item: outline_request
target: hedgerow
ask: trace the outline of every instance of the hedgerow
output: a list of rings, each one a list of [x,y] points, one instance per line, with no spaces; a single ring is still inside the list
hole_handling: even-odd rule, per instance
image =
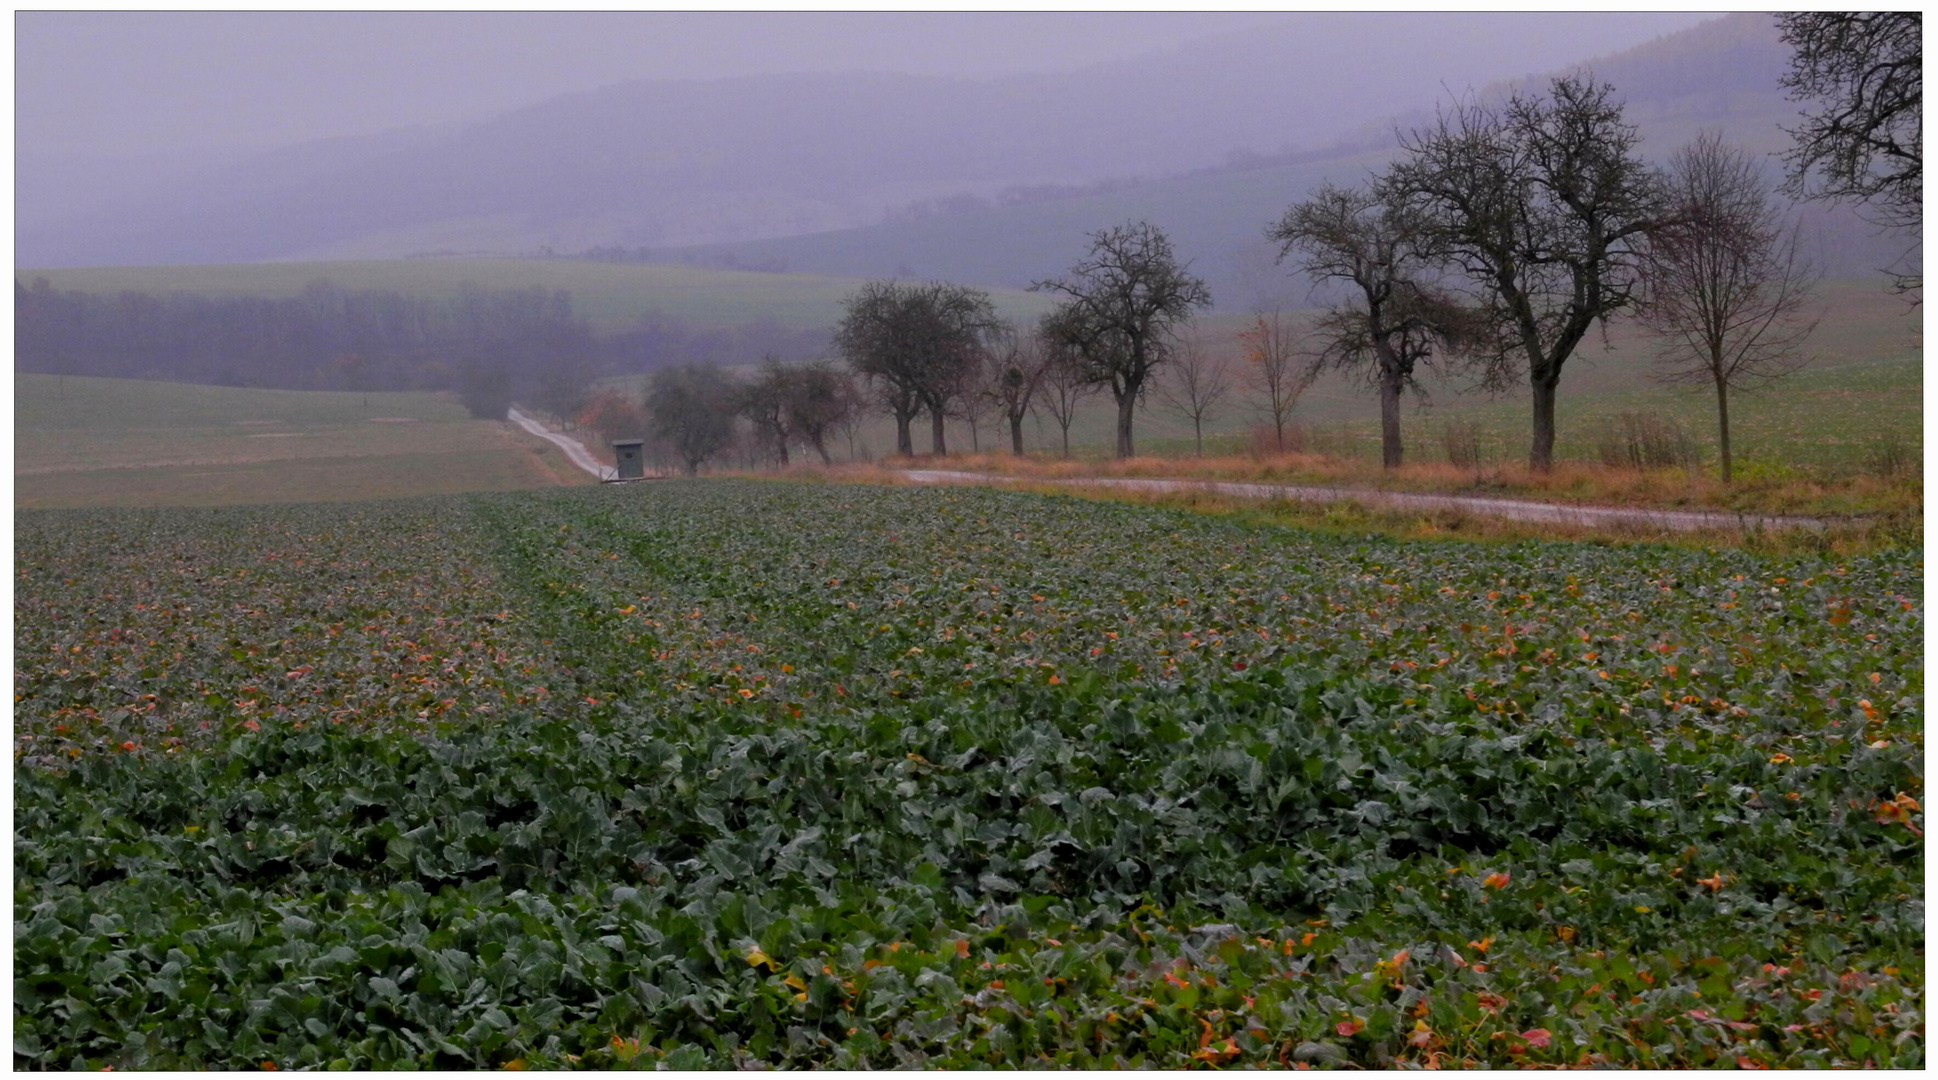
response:
[[[1912,551],[1834,562],[1641,547],[1356,542],[1117,505],[998,492],[698,482],[328,508],[16,515],[15,1064],[42,1067],[863,1066],[1610,1063],[1633,1066],[1922,1064],[1922,559]]]

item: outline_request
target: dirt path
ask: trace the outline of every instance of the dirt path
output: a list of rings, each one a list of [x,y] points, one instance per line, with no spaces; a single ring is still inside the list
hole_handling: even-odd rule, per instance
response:
[[[1520,521],[1598,529],[1642,528],[1681,532],[1704,530],[1749,531],[1753,530],[1824,529],[1826,520],[1799,516],[1741,514],[1729,512],[1597,507],[1500,498],[1396,492],[1360,489],[1196,480],[1141,478],[1031,478],[948,470],[902,470],[900,475],[917,484],[995,485],[1021,483],[1037,483],[1154,492],[1200,491],[1248,499],[1323,502],[1355,501],[1370,506],[1418,511],[1453,510]],[[577,440],[551,430],[514,408],[508,411],[507,418],[531,434],[557,444],[573,464],[603,481],[614,477],[616,469],[601,463]]]
[[[1600,529],[1639,527],[1682,532],[1710,529],[1735,531],[1804,529],[1821,530],[1828,524],[1823,519],[1795,516],[1743,514],[1730,512],[1594,507],[1486,497],[1424,494],[1357,489],[1191,480],[1123,478],[1029,478],[944,470],[906,470],[901,474],[914,483],[987,485],[1011,483],[1045,483],[1156,492],[1202,491],[1241,498],[1326,502],[1354,501],[1371,506],[1409,510],[1455,510],[1522,521]]]
[[[602,481],[609,479],[616,475],[616,468],[602,464],[577,440],[565,435],[551,431],[535,420],[512,408],[507,411],[507,419],[531,434],[544,439],[558,446],[572,463]]]

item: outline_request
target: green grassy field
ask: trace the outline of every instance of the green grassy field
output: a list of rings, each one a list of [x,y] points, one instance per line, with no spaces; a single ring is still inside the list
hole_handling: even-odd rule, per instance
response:
[[[1923,559],[1915,546],[1844,557],[1589,544],[1410,543],[1015,492],[678,479],[664,483],[323,506],[17,512],[15,521],[14,1052],[17,1069],[1280,1067],[1920,1067],[1924,1064]]]
[[[271,297],[297,296],[310,282],[326,278],[346,289],[380,289],[421,296],[452,296],[467,284],[494,289],[539,287],[570,292],[575,311],[601,332],[626,330],[644,315],[659,314],[702,325],[728,325],[771,319],[791,327],[830,327],[840,316],[841,302],[862,283],[854,278],[714,270],[659,264],[611,264],[572,260],[510,259],[423,259],[411,260],[17,270],[16,279],[27,284],[43,276],[57,289],[104,293],[125,291],[245,295]],[[1045,298],[1011,289],[992,293],[1004,313],[1026,317],[1049,308]]]
[[[591,481],[551,447],[504,423],[473,421],[462,407],[443,395],[258,390],[95,378],[19,375],[15,376],[14,477],[16,507],[204,505],[297,501],[334,501],[474,490],[511,490]]]

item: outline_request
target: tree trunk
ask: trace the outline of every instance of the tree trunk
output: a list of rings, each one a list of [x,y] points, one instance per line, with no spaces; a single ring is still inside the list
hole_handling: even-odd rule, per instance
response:
[[[1727,397],[1728,385],[1726,380],[1717,379],[1720,453],[1721,457],[1721,476],[1723,484],[1729,484],[1732,480],[1732,462]]]
[[[1070,456],[1069,434],[1069,421],[1064,421],[1060,423],[1061,432],[1062,458],[1067,460]]]
[[[1118,397],[1117,438],[1117,449],[1116,456],[1120,459],[1127,459],[1134,456],[1133,430],[1133,421],[1137,395],[1133,388]]]
[[[1538,378],[1531,381],[1533,412],[1533,433],[1529,460],[1530,470],[1545,473],[1552,470],[1555,435],[1554,410],[1558,378]]]
[[[911,425],[914,413],[897,412],[895,416],[897,432],[897,454],[906,457],[913,457]]]
[[[825,446],[825,441],[822,435],[816,434],[811,437],[810,442],[812,447],[818,454],[822,461],[824,466],[832,466],[832,458]]]
[[[937,457],[945,457],[947,452],[945,442],[945,417],[942,408],[938,406],[931,409],[932,431],[932,452]]]
[[[1202,458],[1202,427],[1201,416],[1194,416],[1195,457]]]
[[[1403,450],[1400,429],[1402,386],[1397,378],[1388,375],[1382,378],[1380,388],[1380,401],[1382,428],[1382,464],[1385,469],[1397,469],[1402,465]]]
[[[1010,421],[1012,440],[1012,448],[1014,456],[1020,457],[1024,455],[1022,425],[1023,415],[1019,413],[1010,415]]]
[[[780,468],[785,469],[789,467],[790,461],[786,441],[783,437],[782,439],[777,439],[776,446],[777,457]]]

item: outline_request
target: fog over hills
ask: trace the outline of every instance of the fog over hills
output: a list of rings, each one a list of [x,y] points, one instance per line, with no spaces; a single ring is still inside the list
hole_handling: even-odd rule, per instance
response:
[[[197,165],[156,152],[139,169],[89,167],[20,148],[17,159],[17,266],[195,263],[476,252],[525,254],[606,246],[664,248],[817,234],[877,224],[898,207],[946,196],[987,196],[1018,185],[1080,185],[1111,178],[1156,178],[1285,152],[1377,138],[1399,117],[1453,93],[1555,69],[1689,25],[1692,16],[1440,14],[1295,15],[1140,56],[1055,72],[977,77],[860,72],[741,75],[729,78],[636,80],[557,97],[476,120],[309,142],[266,152],[233,151]]]
[[[1134,219],[1148,219],[1168,229],[1179,252],[1208,283],[1221,309],[1302,305],[1310,299],[1309,287],[1274,264],[1275,250],[1262,238],[1265,225],[1322,183],[1357,184],[1395,153],[1395,131],[1429,123],[1442,95],[1427,94],[1385,123],[1366,128],[1337,151],[1294,155],[1281,162],[1248,162],[1021,206],[964,198],[938,200],[933,212],[861,228],[818,234],[653,251],[650,257],[706,265],[854,276],[930,277],[1016,287],[1059,273],[1082,248],[1084,233]],[[1703,130],[1718,130],[1757,153],[1779,153],[1791,142],[1781,126],[1794,122],[1798,110],[1777,88],[1789,59],[1769,15],[1741,13],[1587,62],[1585,69],[1615,86],[1642,138],[1642,153],[1659,159]],[[1853,210],[1811,204],[1800,208],[1808,253],[1833,275],[1869,273],[1898,259],[1903,241],[1874,235]],[[1543,90],[1549,75],[1493,82],[1479,89],[1483,98],[1498,98],[1515,89]]]

